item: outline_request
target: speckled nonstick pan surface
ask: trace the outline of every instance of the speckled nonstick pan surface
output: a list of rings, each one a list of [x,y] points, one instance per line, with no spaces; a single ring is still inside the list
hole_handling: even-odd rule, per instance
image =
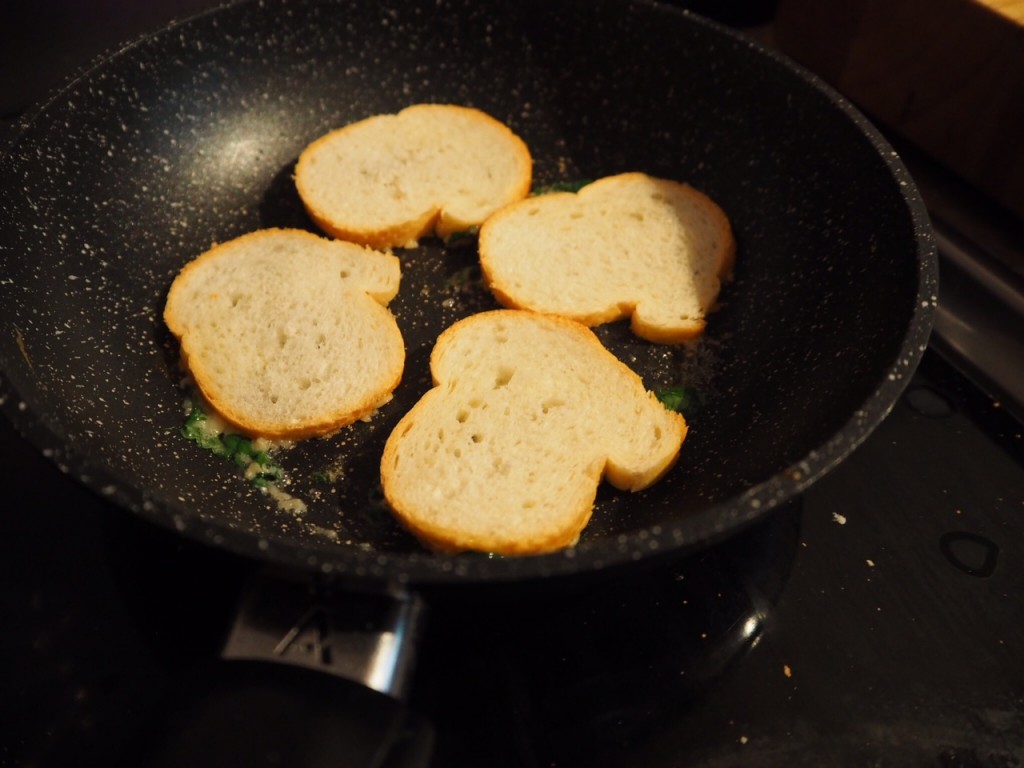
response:
[[[751,43],[673,8],[642,2],[428,0],[395,4],[268,1],[223,8],[131,44],[81,74],[28,118],[0,165],[0,392],[4,411],[51,460],[113,502],[183,534],[259,558],[358,578],[416,583],[518,579],[582,571],[705,545],[733,532],[801,491],[851,452],[886,415],[912,373],[928,339],[936,293],[936,262],[923,205],[897,156],[859,114],[808,75]],[[736,278],[696,349],[657,347],[633,339],[621,323],[601,330],[599,335],[655,389],[683,383],[702,392],[679,463],[661,483],[637,495],[604,488],[579,546],[564,553],[521,559],[432,555],[398,529],[381,507],[377,473],[380,449],[391,426],[428,386],[427,357],[438,332],[461,316],[495,305],[473,280],[474,250],[431,243],[400,253],[405,276],[393,308],[409,348],[405,379],[385,410],[331,439],[306,442],[281,459],[309,510],[302,519],[280,511],[230,464],[185,441],[175,345],[160,320],[165,294],[178,268],[211,244],[266,225],[310,227],[291,184],[292,165],[306,143],[340,124],[426,100],[474,105],[507,122],[532,147],[537,185],[635,170],[686,181],[712,195],[731,216],[738,243]],[[324,483],[326,469],[342,470],[339,481]]]

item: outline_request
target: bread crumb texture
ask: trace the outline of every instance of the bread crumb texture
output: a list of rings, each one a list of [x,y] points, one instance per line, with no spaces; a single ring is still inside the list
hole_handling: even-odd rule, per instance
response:
[[[182,359],[203,396],[222,418],[244,434],[277,439],[296,439],[328,434],[372,412],[399,385],[406,355],[399,327],[386,306],[398,291],[401,270],[396,256],[342,241],[329,240],[301,230],[266,228],[217,245],[187,264],[172,283],[164,310],[165,323],[180,342]]]
[[[432,549],[443,551],[475,550],[514,556],[552,551],[574,544],[590,517],[601,477],[624,490],[641,490],[660,478],[676,460],[687,429],[682,415],[666,410],[636,374],[604,348],[591,330],[576,322],[519,310],[497,310],[476,314],[454,324],[440,336],[430,358],[435,386],[397,423],[384,448],[381,465],[382,486],[387,501],[401,523]]]
[[[420,238],[430,235],[443,237],[477,227],[498,208],[526,197],[532,183],[532,158],[526,144],[503,123],[477,109],[445,104],[417,104],[393,114],[373,116],[332,131],[310,144],[300,155],[295,172],[296,187],[309,215],[326,234],[378,248],[415,246]]]
[[[728,217],[713,200],[689,185],[638,173],[626,173],[594,181],[575,193],[562,192],[532,197],[508,206],[484,222],[479,235],[481,266],[487,286],[504,306],[558,314],[592,326],[630,317],[636,335],[654,342],[676,343],[696,338],[705,330],[706,316],[714,307],[723,281],[731,275],[736,247]]]

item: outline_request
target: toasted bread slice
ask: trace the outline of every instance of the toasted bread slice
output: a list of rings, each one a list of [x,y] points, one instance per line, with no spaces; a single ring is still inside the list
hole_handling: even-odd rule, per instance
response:
[[[398,257],[341,241],[332,241],[301,230],[269,229],[253,232],[214,247],[185,265],[171,286],[163,314],[167,326],[180,342],[182,359],[203,396],[222,418],[244,434],[279,439],[297,439],[330,433],[367,415],[388,398],[401,379],[406,355],[402,335],[386,304],[396,295],[401,278]]]
[[[431,549],[443,551],[475,550],[511,555],[547,552],[574,544],[588,521],[602,476],[621,489],[641,490],[660,478],[675,462],[686,432],[684,417],[665,408],[632,370],[615,358],[584,325],[562,318],[515,310],[495,310],[463,318],[440,335],[430,358],[435,385],[398,423],[386,442],[380,466],[384,496],[400,522]]]
[[[310,217],[326,234],[375,247],[414,247],[420,239],[431,234],[443,237],[477,227],[495,210],[528,195],[532,178],[532,159],[526,144],[504,124],[481,111],[472,108],[441,104],[421,104],[408,107],[396,114],[377,115],[332,131],[309,145],[300,156],[295,169],[295,185]]]
[[[722,283],[731,273],[736,248],[728,218],[715,202],[689,185],[636,173],[606,177],[584,187],[577,193],[561,192],[529,198],[504,208],[486,221],[479,233],[480,260],[485,283],[504,306],[561,315],[592,326],[630,317],[636,335],[654,342],[677,343],[698,337],[706,326],[706,315],[715,305]]]

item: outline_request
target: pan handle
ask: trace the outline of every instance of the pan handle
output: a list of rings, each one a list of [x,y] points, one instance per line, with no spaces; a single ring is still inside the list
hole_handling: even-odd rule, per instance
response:
[[[242,599],[222,652],[224,659],[265,661],[303,667],[355,682],[398,699],[404,698],[410,679],[418,632],[424,614],[424,603],[417,593],[397,589],[355,590],[316,577],[277,571],[268,567],[256,572]]]
[[[168,702],[139,745],[137,765],[147,768],[195,768],[229,765],[263,766],[286,765],[295,768],[427,768],[433,755],[433,729],[404,704],[423,606],[420,595],[402,590],[352,591],[315,578],[265,569],[258,571],[244,593],[219,660],[204,665]]]

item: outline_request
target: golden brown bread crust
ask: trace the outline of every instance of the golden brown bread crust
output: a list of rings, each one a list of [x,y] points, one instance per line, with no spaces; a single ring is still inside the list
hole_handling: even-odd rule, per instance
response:
[[[421,238],[432,235],[443,237],[479,226],[491,211],[528,195],[532,182],[532,158],[526,143],[503,123],[476,108],[446,104],[417,104],[405,108],[395,115],[376,115],[338,128],[316,139],[303,150],[296,165],[294,180],[298,193],[309,216],[322,231],[334,237],[380,249],[392,247],[414,247]],[[494,145],[491,152],[515,159],[516,177],[508,179],[508,186],[486,213],[468,220],[455,217],[451,210],[465,193],[454,191],[467,183],[473,185],[472,173],[481,170],[477,163],[471,168],[462,167],[457,157],[443,167],[445,174],[451,173],[449,191],[435,196],[425,207],[410,212],[395,202],[392,214],[387,221],[371,227],[357,225],[351,218],[351,210],[327,206],[322,190],[312,179],[312,166],[315,158],[322,156],[332,147],[343,143],[382,118],[414,119],[419,115],[446,115],[453,118],[451,132],[470,125],[491,135]],[[383,160],[378,169],[387,174],[397,173],[390,164],[392,155],[382,151]],[[363,180],[338,177],[337,184],[358,188]],[[417,153],[418,147],[404,147],[406,151]],[[452,150],[457,151],[457,141]]]
[[[219,395],[216,389],[210,386],[210,381],[203,367],[194,365],[182,347],[181,363],[204,395],[204,403],[214,411],[216,415],[237,433],[255,438],[290,441],[330,435],[339,430],[371,415],[384,403],[378,397],[367,397],[360,403],[339,413],[333,419],[324,419],[312,424],[295,427],[282,427],[276,424],[254,422],[252,418],[241,413]],[[403,369],[399,367],[385,385],[388,392],[393,391],[400,384]]]
[[[568,296],[574,284],[584,280],[595,281],[594,270],[604,270],[597,258],[619,256],[594,243],[589,221],[575,212],[597,209],[597,204],[625,208],[632,201],[655,194],[693,211],[713,248],[699,254],[700,262],[720,284],[732,278],[736,246],[729,219],[718,205],[704,193],[688,184],[632,172],[597,179],[577,192],[558,192],[514,202],[494,214],[482,226],[479,238],[480,261],[484,283],[503,307],[563,315],[591,327],[630,318],[632,330],[640,337],[656,343],[676,344],[698,338],[706,329],[706,314],[714,309],[712,305],[685,318],[674,317],[671,322],[646,320],[638,305],[654,299],[652,295],[639,290],[636,286],[604,290],[606,286],[628,284],[612,271],[602,272],[602,303],[596,302],[597,291],[568,307],[552,299],[555,295]],[[628,237],[635,242],[658,242],[648,236],[649,222],[618,217],[614,209],[603,211],[602,218],[628,226]],[[545,259],[541,262],[531,261],[531,268],[542,274],[539,282],[518,257],[532,251],[521,244],[530,241],[543,244]],[[558,208],[574,211],[572,223],[563,218],[552,230],[545,212]],[[585,254],[590,263],[571,262],[581,271],[571,278],[557,271],[579,254]],[[510,227],[517,227],[515,241],[509,247]],[[624,190],[619,199],[607,196],[612,190]],[[660,272],[653,274],[653,285],[657,285]],[[679,257],[690,259],[690,255],[680,251]],[[524,286],[515,284],[525,278]]]
[[[510,556],[536,555],[557,551],[576,544],[582,531],[590,521],[598,486],[603,474],[603,467],[595,464],[587,475],[594,492],[587,498],[582,499],[576,508],[563,514],[550,528],[538,535],[520,536],[516,538],[475,535],[460,526],[438,524],[423,516],[415,505],[407,504],[400,497],[388,492],[388,482],[382,482],[387,503],[398,522],[430,550],[444,554],[455,554],[465,551],[485,552]],[[388,440],[382,456],[381,467],[392,467],[397,460],[398,446],[396,441]],[[398,434],[412,428],[416,415],[409,411],[393,430]]]
[[[325,214],[307,203],[306,208],[307,214],[320,230],[331,237],[361,244],[376,249],[414,247],[420,239],[434,233],[440,214],[439,210],[431,210],[419,218],[398,224],[390,227],[371,230],[353,228],[337,222],[331,215]]]
[[[338,402],[328,411],[320,411],[310,420],[295,425],[272,419],[250,406],[242,407],[232,399],[230,388],[223,385],[224,378],[213,370],[219,361],[194,352],[194,333],[188,313],[196,311],[196,304],[183,296],[186,290],[192,291],[203,284],[202,271],[219,260],[249,247],[261,247],[274,238],[284,238],[295,247],[319,248],[330,241],[305,231],[272,228],[251,232],[212,247],[189,262],[180,271],[169,291],[163,315],[166,326],[180,342],[180,364],[191,376],[208,406],[235,431],[251,436],[280,440],[294,440],[330,434],[373,413],[400,383],[404,368],[404,345],[397,324],[385,305],[398,289],[397,280],[374,299],[370,291],[352,296],[354,311],[369,313],[382,334],[388,335],[391,354],[385,358],[387,369],[379,371],[375,387],[368,389],[359,397]],[[211,306],[225,298],[213,291],[206,301]],[[395,259],[389,253],[375,256]],[[273,318],[262,318],[268,327]],[[305,318],[295,318],[300,327]],[[247,340],[239,339],[239,344],[245,344]]]
[[[550,552],[573,545],[590,519],[601,478],[626,491],[642,490],[661,478],[675,464],[687,429],[682,415],[668,411],[644,387],[637,374],[607,351],[589,328],[567,318],[517,310],[496,310],[467,317],[445,330],[435,343],[430,362],[434,385],[398,423],[386,443],[380,463],[383,493],[397,520],[429,548],[442,552],[473,550],[513,556]],[[483,346],[491,338],[508,353]],[[509,480],[499,464],[513,467]],[[559,488],[545,485],[552,478]]]

